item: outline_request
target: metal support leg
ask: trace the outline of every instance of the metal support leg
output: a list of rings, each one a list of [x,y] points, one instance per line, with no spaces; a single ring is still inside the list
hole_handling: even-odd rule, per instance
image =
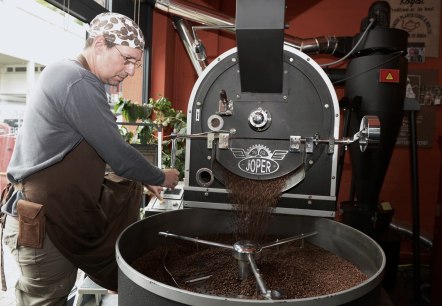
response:
[[[417,146],[417,134],[415,112],[421,110],[417,100],[413,99],[407,99],[406,97],[404,105],[404,110],[409,112],[409,125],[410,143],[411,165],[412,193],[412,231],[413,267],[413,289],[414,297],[413,304],[419,306],[421,301],[421,297],[420,288],[421,284],[420,269],[420,222],[419,199],[418,161]]]

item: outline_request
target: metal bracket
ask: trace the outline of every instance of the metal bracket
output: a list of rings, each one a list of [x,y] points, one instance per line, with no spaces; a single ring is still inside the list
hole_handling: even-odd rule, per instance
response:
[[[229,147],[229,140],[230,138],[229,133],[220,133],[219,136],[219,141],[218,148],[221,149],[228,149]]]
[[[219,108],[217,113],[216,111],[217,116],[218,115],[227,116],[231,116],[233,113],[233,101],[229,101],[227,97],[226,91],[223,88],[220,92]]]
[[[306,137],[305,139],[306,149],[305,147],[306,153],[313,153],[315,145],[315,141],[314,137]]]
[[[212,149],[213,147],[213,142],[215,138],[215,134],[214,133],[210,133],[208,134],[207,135],[207,149]]]
[[[300,151],[301,141],[301,136],[290,136],[290,140],[289,151],[292,152],[298,152]]]

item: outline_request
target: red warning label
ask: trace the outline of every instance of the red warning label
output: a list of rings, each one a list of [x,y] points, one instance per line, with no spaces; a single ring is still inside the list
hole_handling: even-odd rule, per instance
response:
[[[379,83],[380,82],[399,83],[399,79],[400,71],[397,69],[380,69],[379,79]]]

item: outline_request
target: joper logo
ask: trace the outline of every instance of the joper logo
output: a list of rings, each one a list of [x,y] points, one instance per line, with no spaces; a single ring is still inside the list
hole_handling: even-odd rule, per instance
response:
[[[275,161],[283,160],[288,152],[287,150],[276,150],[272,151],[264,145],[257,144],[252,146],[245,150],[241,148],[230,148],[231,152],[234,154],[235,158],[242,158],[238,163],[238,167],[244,172],[252,174],[261,175],[265,175],[270,174],[276,172],[279,168],[279,163]]]

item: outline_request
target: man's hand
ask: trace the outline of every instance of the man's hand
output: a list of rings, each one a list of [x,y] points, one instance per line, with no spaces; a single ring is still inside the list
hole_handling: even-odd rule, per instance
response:
[[[162,202],[164,201],[161,195],[161,191],[163,191],[163,187],[160,186],[144,185],[148,190],[149,192],[149,194],[153,194],[160,202]]]
[[[164,187],[174,189],[178,183],[179,179],[179,171],[175,169],[164,169],[163,171],[165,175],[165,179],[162,185]]]

